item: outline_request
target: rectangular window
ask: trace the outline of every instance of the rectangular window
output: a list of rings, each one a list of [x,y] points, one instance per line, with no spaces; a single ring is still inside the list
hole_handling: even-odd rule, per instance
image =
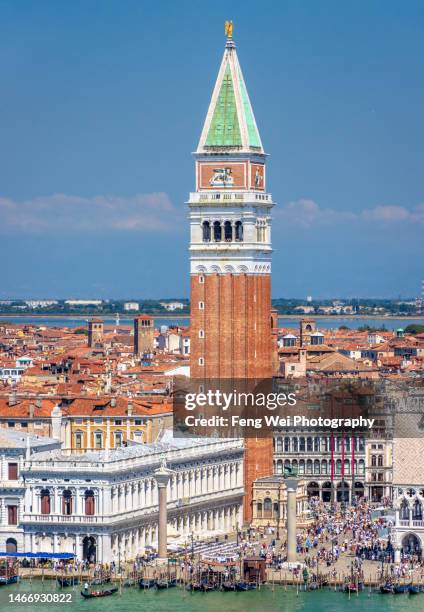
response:
[[[142,425],[142,420],[140,419],[135,419],[134,424],[137,425]]]
[[[114,424],[117,425],[122,425],[122,420],[120,419],[115,419]]]
[[[9,421],[8,423],[8,427],[10,428],[14,428],[15,426],[15,422]]]
[[[8,480],[18,480],[18,464],[16,463],[9,463],[8,466]]]
[[[115,447],[117,448],[122,446],[122,433],[120,432],[116,432],[115,435]]]
[[[17,525],[18,521],[17,519],[18,515],[18,507],[15,505],[12,505],[8,506],[8,524],[11,525]]]
[[[76,433],[75,436],[75,445],[76,449],[82,449],[82,433]]]
[[[100,433],[95,433],[95,449],[100,450],[102,449],[102,434]]]

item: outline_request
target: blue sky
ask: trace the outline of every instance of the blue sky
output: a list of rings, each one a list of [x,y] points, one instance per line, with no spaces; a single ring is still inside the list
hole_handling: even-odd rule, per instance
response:
[[[1,297],[125,297],[148,298],[189,296],[187,211],[184,204],[194,184],[192,152],[196,146],[224,47],[223,21],[232,17],[238,51],[263,143],[269,155],[267,184],[276,202],[273,230],[273,297],[300,297],[415,296],[424,275],[424,120],[424,4],[421,0],[348,2],[334,0],[188,1],[100,0],[63,2],[0,0],[0,86],[0,256],[2,263]]]

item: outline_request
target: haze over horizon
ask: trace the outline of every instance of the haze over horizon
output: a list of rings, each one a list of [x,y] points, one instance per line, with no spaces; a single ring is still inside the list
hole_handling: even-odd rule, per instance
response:
[[[56,3],[52,1],[18,3],[5,0],[0,3],[0,18],[4,26],[0,44],[0,75],[3,87],[0,116],[2,143],[0,150],[0,255],[3,263],[0,298],[40,298],[167,298],[189,294],[188,229],[186,202],[195,182],[192,153],[197,143],[224,48],[223,22],[230,17],[234,23],[234,37],[262,140],[269,157],[267,182],[277,204],[273,212],[273,298],[312,295],[314,299],[368,297],[394,298],[419,295],[424,274],[424,198],[422,178],[423,155],[424,61],[424,3],[410,0],[407,12],[399,2],[371,0],[363,5],[326,0],[322,3],[217,1],[212,4],[164,0],[156,6],[145,1]]]

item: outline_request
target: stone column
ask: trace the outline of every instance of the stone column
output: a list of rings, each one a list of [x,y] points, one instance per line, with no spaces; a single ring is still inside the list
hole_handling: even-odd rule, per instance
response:
[[[158,554],[159,560],[167,560],[167,487],[169,480],[173,473],[174,472],[166,467],[166,460],[164,459],[159,469],[154,472],[154,476],[156,480],[158,491],[158,507],[159,505],[158,514]]]
[[[288,563],[296,562],[297,558],[296,549],[296,492],[298,483],[297,479],[289,477],[285,479],[287,490],[287,559]]]

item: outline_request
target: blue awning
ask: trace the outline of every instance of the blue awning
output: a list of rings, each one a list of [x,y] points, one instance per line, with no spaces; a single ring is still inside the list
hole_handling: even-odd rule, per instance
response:
[[[12,557],[35,558],[61,559],[73,559],[76,555],[73,553],[58,553],[44,552],[46,553],[41,552],[37,553],[27,552],[0,552],[0,557]]]

